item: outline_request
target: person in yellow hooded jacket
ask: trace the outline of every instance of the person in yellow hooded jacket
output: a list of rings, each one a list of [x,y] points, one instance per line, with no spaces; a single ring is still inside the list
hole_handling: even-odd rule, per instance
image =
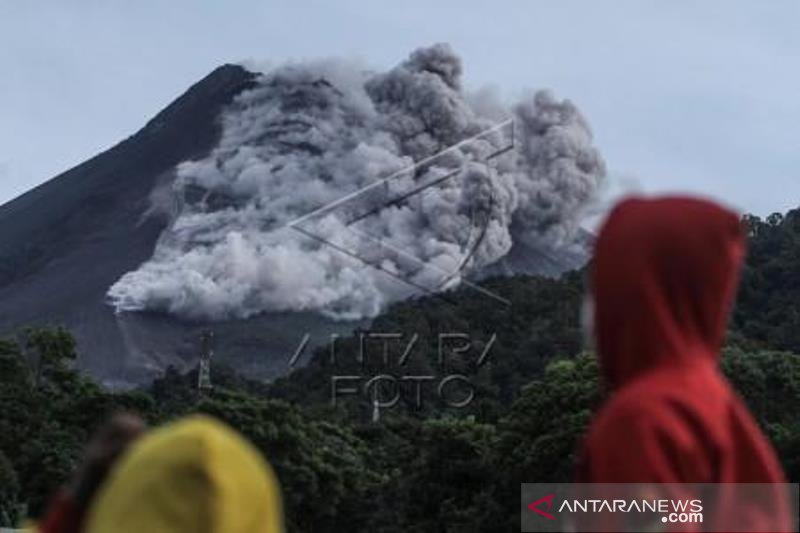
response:
[[[124,441],[134,441],[102,476],[102,481],[96,482],[97,474],[92,475],[91,490],[65,490],[55,501],[44,520],[37,528],[40,533],[188,533],[278,533],[283,531],[283,518],[279,484],[271,468],[253,446],[231,428],[208,416],[195,415],[140,435],[141,431],[132,420],[118,419],[112,424],[117,430],[100,432],[99,447],[96,443],[94,448],[114,450]],[[77,486],[86,486],[87,475],[79,473]]]

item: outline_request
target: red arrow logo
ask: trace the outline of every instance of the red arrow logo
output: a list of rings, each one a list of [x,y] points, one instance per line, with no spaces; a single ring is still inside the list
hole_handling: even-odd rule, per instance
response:
[[[541,510],[537,507],[543,502],[547,502],[547,511],[549,511],[552,506],[552,500],[556,494],[550,494],[528,505],[528,509],[542,516],[551,520],[555,520],[555,517],[547,512]]]

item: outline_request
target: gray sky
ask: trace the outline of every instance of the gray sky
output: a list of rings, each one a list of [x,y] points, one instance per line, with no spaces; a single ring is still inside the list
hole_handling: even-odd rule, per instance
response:
[[[378,68],[390,67],[405,58],[414,47],[448,41],[464,60],[466,85],[473,90],[488,84],[510,99],[526,88],[548,88],[575,101],[587,116],[610,169],[612,191],[696,191],[760,215],[800,206],[800,31],[800,2],[792,0],[695,2],[683,1],[453,1],[295,1],[0,0],[0,204],[124,139],[197,80],[222,63],[255,60],[278,63],[284,60],[331,56],[357,56]]]

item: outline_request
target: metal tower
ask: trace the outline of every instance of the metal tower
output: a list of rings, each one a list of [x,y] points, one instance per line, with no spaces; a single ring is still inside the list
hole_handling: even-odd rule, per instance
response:
[[[198,391],[209,391],[212,387],[210,372],[211,360],[213,356],[213,332],[209,331],[204,331],[201,335],[201,352],[198,370]]]

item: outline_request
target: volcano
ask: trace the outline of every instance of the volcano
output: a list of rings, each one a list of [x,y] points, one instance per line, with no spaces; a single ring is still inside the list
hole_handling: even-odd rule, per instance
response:
[[[160,308],[122,309],[109,301],[109,288],[159,255],[177,215],[164,207],[164,191],[172,190],[183,162],[209,160],[224,143],[224,110],[257,88],[268,93],[276,84],[238,65],[223,65],[212,72],[159,113],[138,132],[108,150],[0,207],[0,332],[13,335],[28,325],[64,325],[78,340],[80,368],[111,387],[127,387],[150,380],[171,365],[183,370],[196,364],[200,353],[200,340],[206,330],[214,331],[216,358],[245,374],[270,379],[288,373],[292,356],[307,337],[306,351],[327,342],[332,334],[342,334],[369,325],[369,315],[344,319],[313,309],[262,309],[243,314],[189,316]],[[553,276],[582,265],[586,259],[585,246],[591,238],[583,232],[562,250],[543,250],[529,243],[520,243],[502,258],[483,269],[484,275],[508,275],[523,272]],[[426,52],[413,58],[402,67],[449,91],[457,91],[456,68],[445,69],[440,57]],[[341,92],[314,78],[308,91],[286,90],[280,108],[291,114],[311,102],[320,108],[321,90],[335,98]],[[201,192],[204,210],[215,200],[227,214],[242,199],[232,194]],[[281,155],[294,150],[320,157],[320,149],[307,142],[293,144],[280,140]],[[588,165],[585,151],[569,155],[581,169]],[[395,91],[405,72],[384,83]],[[555,109],[573,121],[571,104]],[[553,204],[540,190],[536,196],[545,208]],[[388,98],[385,87],[375,88],[376,98]],[[548,129],[534,119],[536,136]],[[570,144],[558,139],[548,153]],[[530,159],[541,166],[542,156],[536,152]],[[198,195],[196,184],[182,192]],[[283,118],[281,124],[296,125],[297,120]],[[430,65],[438,60],[436,72]],[[548,99],[541,105],[553,107]]]
[[[117,145],[0,207],[0,330],[9,335],[28,325],[65,325],[76,337],[79,348],[78,366],[108,384],[124,386],[145,381],[170,364],[179,367],[194,364],[199,354],[199,339],[208,324],[178,320],[161,313],[117,313],[105,302],[107,289],[126,272],[134,269],[152,255],[155,243],[169,221],[163,217],[147,216],[152,192],[160,182],[171,179],[176,163],[205,156],[215,145],[220,135],[219,113],[236,95],[252,86],[255,75],[240,66],[225,65],[214,70],[147,123],[140,131]],[[323,343],[331,333],[352,327],[309,313],[276,313],[247,320],[214,323],[217,353],[246,373],[250,367],[257,367],[261,375],[272,376],[287,372],[289,359],[307,331]],[[264,357],[278,352],[281,357]]]

